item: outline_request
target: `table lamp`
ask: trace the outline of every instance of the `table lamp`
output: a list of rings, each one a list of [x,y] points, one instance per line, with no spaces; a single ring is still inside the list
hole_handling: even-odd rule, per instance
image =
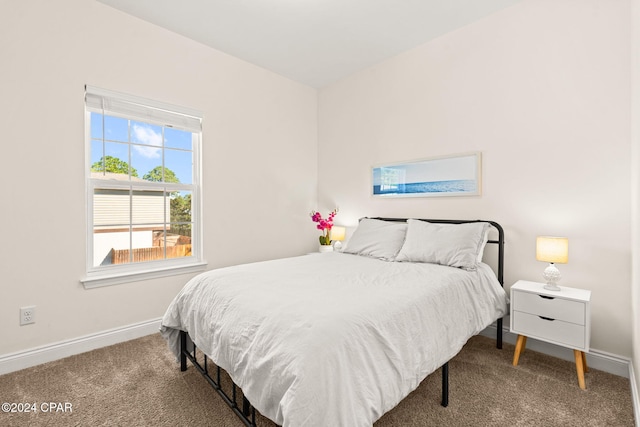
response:
[[[568,262],[568,238],[562,237],[538,236],[536,242],[536,260],[550,263],[543,273],[543,277],[546,281],[545,289],[555,291],[560,291],[561,289],[556,283],[561,279],[561,275],[554,263],[561,263],[563,264]]]
[[[342,241],[344,241],[346,233],[346,228],[339,226],[332,226],[330,234],[330,239],[334,247],[334,250],[340,250],[342,246]]]

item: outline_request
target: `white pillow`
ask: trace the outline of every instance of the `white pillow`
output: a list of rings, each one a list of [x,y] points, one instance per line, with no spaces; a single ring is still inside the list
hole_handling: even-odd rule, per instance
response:
[[[491,226],[487,223],[487,226],[484,234],[479,252],[478,251],[477,262],[478,264],[482,262],[484,252],[487,242],[488,244],[490,230]]]
[[[476,269],[485,246],[489,224],[484,222],[457,224],[449,224],[431,223],[419,220],[409,219],[406,238],[403,246],[397,256],[395,261],[402,261],[432,263],[456,267],[471,271]]]
[[[362,218],[342,252],[377,258],[390,261],[394,260],[404,241],[407,228],[407,222],[395,222],[385,221],[367,218]]]

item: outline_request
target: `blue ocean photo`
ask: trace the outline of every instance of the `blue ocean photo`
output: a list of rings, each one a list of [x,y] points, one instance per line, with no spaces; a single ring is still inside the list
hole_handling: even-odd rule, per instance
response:
[[[373,195],[396,194],[408,194],[431,193],[474,193],[477,191],[476,180],[447,180],[445,181],[421,182],[413,183],[390,185],[373,185]]]
[[[429,159],[384,166],[372,167],[372,192],[374,196],[418,197],[443,196],[480,195],[480,153],[469,154]]]

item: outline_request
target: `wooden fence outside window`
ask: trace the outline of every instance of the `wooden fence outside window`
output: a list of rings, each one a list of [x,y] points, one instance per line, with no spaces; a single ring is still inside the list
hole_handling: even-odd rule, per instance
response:
[[[159,246],[144,248],[139,248],[133,249],[133,262],[139,262],[159,260],[165,259],[165,249],[166,251],[166,259],[191,256],[192,244],[180,244],[182,245],[169,246],[165,247]],[[130,262],[130,249],[119,250],[113,249],[111,251],[111,264],[125,264]]]

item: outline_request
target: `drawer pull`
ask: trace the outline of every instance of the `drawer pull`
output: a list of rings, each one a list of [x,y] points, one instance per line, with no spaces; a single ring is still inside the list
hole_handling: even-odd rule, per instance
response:
[[[539,295],[541,298],[546,299],[552,300],[556,298],[554,297],[542,295]]]
[[[550,321],[554,321],[555,319],[547,317],[541,316],[537,316],[544,320]]]

